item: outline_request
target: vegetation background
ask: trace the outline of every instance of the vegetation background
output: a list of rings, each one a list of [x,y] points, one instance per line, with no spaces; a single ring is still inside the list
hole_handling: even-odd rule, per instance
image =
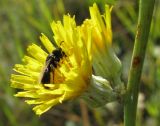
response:
[[[41,33],[45,34],[54,42],[53,37],[52,39],[53,34],[50,27],[51,20],[62,20],[63,15],[68,13],[75,16],[77,24],[81,24],[85,18],[89,17],[89,12],[88,7],[92,5],[95,1],[97,3],[103,13],[105,2],[114,6],[112,13],[113,41],[113,47],[123,64],[123,72],[122,79],[127,82],[128,73],[131,57],[137,21],[138,11],[138,0],[72,0],[34,0],[30,1],[24,0],[0,0],[0,126],[72,126],[123,126],[123,105],[120,103],[110,103],[101,108],[94,109],[90,108],[82,101],[73,101],[62,104],[55,107],[39,117],[31,110],[32,107],[26,104],[23,99],[16,98],[13,96],[17,90],[10,88],[10,74],[13,73],[12,69],[15,63],[19,63],[26,52],[27,46],[32,43],[40,43],[39,37]],[[156,0],[155,9],[152,24],[147,52],[142,76],[141,83],[138,106],[138,113],[137,122],[138,126],[160,126],[160,104],[159,100],[160,96],[160,12],[160,1]]]

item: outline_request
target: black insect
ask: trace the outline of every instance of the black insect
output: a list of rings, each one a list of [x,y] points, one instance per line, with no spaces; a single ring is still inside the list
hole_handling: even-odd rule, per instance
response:
[[[47,56],[44,70],[42,74],[42,76],[40,82],[42,84],[47,84],[51,83],[51,81],[53,77],[54,71],[57,67],[61,59],[61,58],[66,57],[66,55],[62,49],[60,48],[56,48],[58,49],[55,49],[52,53]]]

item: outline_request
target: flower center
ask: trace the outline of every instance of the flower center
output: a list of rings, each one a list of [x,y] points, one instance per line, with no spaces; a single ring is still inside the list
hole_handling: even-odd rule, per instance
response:
[[[52,82],[55,83],[63,83],[66,79],[68,74],[71,70],[73,67],[73,66],[70,61],[69,57],[63,57],[60,61],[57,68],[52,72],[54,73]]]

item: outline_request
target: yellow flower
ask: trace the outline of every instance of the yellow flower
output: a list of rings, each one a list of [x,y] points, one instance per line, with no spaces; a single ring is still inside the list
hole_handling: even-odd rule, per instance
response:
[[[92,25],[92,48],[93,66],[94,70],[96,75],[99,75],[109,80],[109,81],[113,81],[111,83],[119,84],[121,72],[121,63],[117,56],[116,55],[112,47],[112,38],[111,19],[111,13],[112,7],[109,7],[109,5],[105,5],[105,12],[102,16],[96,4],[95,4],[91,7],[90,8],[90,12],[91,18],[90,20],[86,20],[83,25],[85,27],[83,28],[88,27]]]
[[[27,97],[26,103],[31,104],[35,105],[33,109],[36,113],[36,114],[40,115],[48,110],[55,105],[63,102],[69,99],[73,99],[77,97],[85,91],[89,87],[92,72],[91,59],[92,61],[91,50],[91,39],[86,40],[82,38],[81,32],[81,28],[78,26],[76,26],[75,20],[68,15],[63,16],[63,25],[60,21],[56,22],[53,21],[51,25],[54,35],[54,39],[59,48],[55,47],[46,36],[42,34],[40,38],[43,44],[47,51],[45,51],[40,47],[34,44],[28,47],[27,52],[28,50],[28,56],[24,56],[22,64],[16,64],[13,70],[18,73],[11,75],[11,87],[22,89],[23,90],[19,92],[14,96],[21,97]],[[49,54],[50,54],[55,50],[60,50],[60,47],[64,54],[60,59],[56,66],[52,68],[49,74],[49,84],[42,83],[41,79],[44,77],[44,72],[47,68],[47,61],[46,60]],[[90,36],[91,31],[87,31],[88,36]]]

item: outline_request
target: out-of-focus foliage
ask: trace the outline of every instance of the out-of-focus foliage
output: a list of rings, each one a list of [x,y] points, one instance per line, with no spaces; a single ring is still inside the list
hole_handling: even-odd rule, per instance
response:
[[[126,83],[133,46],[138,13],[138,1],[134,0],[133,1],[127,0],[124,1],[120,0],[58,0],[33,0],[29,1],[25,0],[1,0],[0,3],[0,126],[21,126],[19,125],[28,126],[52,126],[50,125],[59,126],[88,126],[89,124],[93,126],[112,126],[115,124],[122,126],[123,118],[123,110],[122,103],[111,103],[102,108],[96,109],[92,109],[87,107],[84,102],[75,101],[74,103],[67,102],[58,106],[39,117],[34,114],[29,106],[24,103],[24,100],[13,97],[13,94],[17,91],[10,88],[9,83],[10,75],[13,71],[12,68],[15,63],[20,63],[23,56],[26,51],[26,47],[32,42],[40,44],[39,39],[41,32],[45,33],[53,42],[52,33],[50,27],[51,20],[62,20],[63,14],[69,13],[75,16],[78,24],[81,24],[83,20],[89,16],[88,6],[96,2],[103,12],[104,8],[104,4],[107,3],[114,5],[112,12],[113,42],[114,48],[123,63],[123,79]],[[144,66],[140,90],[140,94],[138,108],[138,126],[158,126],[160,123],[160,105],[159,101],[160,93],[160,12],[160,4],[159,0],[156,0],[156,9],[153,17],[151,33],[149,40],[148,48]]]

